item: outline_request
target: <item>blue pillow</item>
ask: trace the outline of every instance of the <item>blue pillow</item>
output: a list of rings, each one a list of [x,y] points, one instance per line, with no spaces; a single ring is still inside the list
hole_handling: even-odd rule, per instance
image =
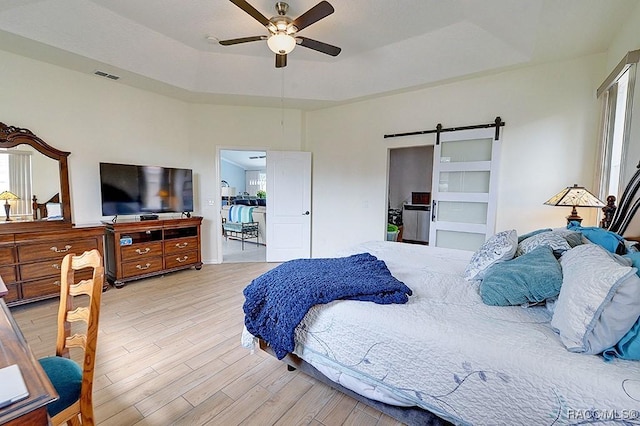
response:
[[[590,241],[601,246],[611,253],[624,254],[626,250],[623,237],[615,233],[599,227],[581,227],[578,222],[572,221],[567,225],[567,229],[580,232]]]
[[[625,258],[629,258],[632,262],[632,266],[638,269],[637,273],[640,277],[640,252],[632,252],[634,253],[629,253],[623,256]]]
[[[610,361],[617,357],[618,358],[629,360],[640,360],[640,318],[631,329],[630,331],[625,334],[615,346],[604,350],[603,354],[602,354],[606,361]]]
[[[551,249],[548,245],[544,245],[512,260],[495,264],[487,270],[479,288],[481,297],[485,304],[496,306],[510,306],[541,302],[549,298],[558,296],[562,283],[562,270]]]

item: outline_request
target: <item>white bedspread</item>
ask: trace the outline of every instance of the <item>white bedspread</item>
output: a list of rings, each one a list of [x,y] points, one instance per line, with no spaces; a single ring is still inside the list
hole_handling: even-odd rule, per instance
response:
[[[410,287],[414,293],[407,305],[378,305],[366,302],[340,301],[313,307],[296,330],[297,354],[336,381],[368,397],[389,402],[423,407],[457,424],[498,425],[521,425],[583,424],[604,416],[615,417],[610,423],[639,422],[640,398],[640,363],[618,360],[606,364],[601,357],[568,352],[550,326],[550,313],[543,307],[493,307],[482,304],[476,285],[462,279],[462,273],[472,253],[390,242],[371,242],[339,255],[368,252],[385,261],[392,274]]]

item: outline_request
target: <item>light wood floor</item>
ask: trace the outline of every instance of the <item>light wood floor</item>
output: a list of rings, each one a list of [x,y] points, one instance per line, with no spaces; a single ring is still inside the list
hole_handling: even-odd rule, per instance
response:
[[[238,264],[206,265],[200,271],[190,270],[133,282],[120,289],[111,288],[103,294],[94,389],[95,414],[100,425],[272,425],[400,425],[395,420],[354,400],[299,372],[289,372],[284,364],[258,350],[253,354],[239,345],[243,322],[242,305],[244,301],[242,290],[252,279],[276,265],[265,263]],[[10,309],[37,357],[52,355],[55,349],[55,327],[58,300],[51,300]]]

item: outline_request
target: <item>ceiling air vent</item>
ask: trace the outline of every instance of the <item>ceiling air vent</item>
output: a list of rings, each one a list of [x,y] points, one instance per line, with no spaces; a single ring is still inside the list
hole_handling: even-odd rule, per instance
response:
[[[117,80],[121,77],[114,75],[98,70],[97,70],[93,73],[96,75],[114,80]]]

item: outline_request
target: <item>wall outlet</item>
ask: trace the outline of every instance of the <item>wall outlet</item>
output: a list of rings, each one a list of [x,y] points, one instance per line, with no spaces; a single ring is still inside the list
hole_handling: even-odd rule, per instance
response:
[[[208,205],[211,206],[215,206],[215,200],[211,199],[208,200]]]

